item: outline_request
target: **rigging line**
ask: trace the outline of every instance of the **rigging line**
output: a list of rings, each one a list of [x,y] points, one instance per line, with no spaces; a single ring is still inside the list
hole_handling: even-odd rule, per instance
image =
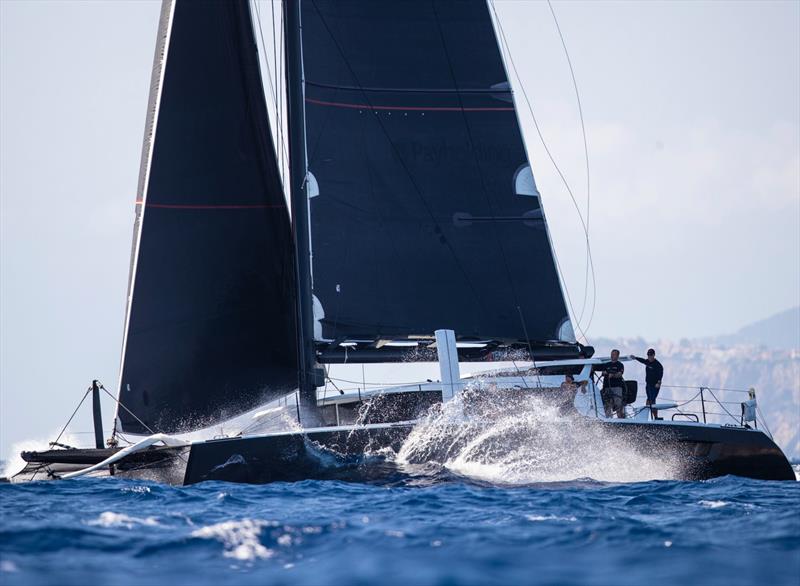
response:
[[[323,364],[323,368],[325,375],[325,383],[323,389],[323,401],[324,403],[324,399],[327,395],[328,383],[333,381],[329,381],[328,377],[330,372],[330,365],[324,364]]]
[[[93,388],[89,387],[84,394],[81,400],[66,423],[61,430],[56,439],[54,443],[58,443],[67,428],[77,413],[79,409],[92,389]]]
[[[98,386],[110,397],[116,402],[118,406],[122,408],[126,411],[132,416],[147,430],[152,434],[157,433],[148,426],[135,414],[129,409],[116,397],[105,388],[103,384],[98,381]],[[184,458],[182,454],[176,452],[176,456],[188,464],[188,461]]]
[[[588,229],[573,192],[550,150],[545,140],[524,85],[514,62],[503,27],[495,8],[494,0],[491,0],[491,5],[506,54],[518,81],[538,135],[546,153],[565,187],[573,203],[583,228],[584,234],[588,237]],[[589,327],[584,328],[580,319],[574,309],[565,278],[560,266],[557,252],[553,246],[553,254],[561,277],[572,314],[576,317],[576,327],[588,344],[588,338],[585,334]],[[594,313],[594,306],[596,299],[596,291],[593,262],[590,247],[587,252],[592,273],[593,289],[593,303],[592,318]]]
[[[276,114],[276,125],[279,127],[276,129],[277,141],[280,146],[277,154],[281,152],[286,152],[286,147],[280,130],[280,118],[278,112],[278,103],[276,95],[276,90],[273,84],[272,73],[270,70],[268,55],[264,39],[259,6],[259,0],[253,0],[255,8],[256,16],[258,23],[259,35],[264,56],[264,60],[267,70],[267,77],[269,88]],[[283,178],[283,169],[280,168],[281,177]]]
[[[567,48],[564,37],[553,7],[551,0],[547,0],[548,5],[561,41],[562,46],[569,68],[575,92],[581,127],[583,142],[586,173],[586,254],[585,277],[584,294],[579,321],[582,320],[586,306],[588,293],[589,265],[588,259],[589,243],[590,217],[590,169],[587,136],[579,90],[574,70]]]
[[[112,394],[100,383],[99,388],[101,389],[112,398],[115,402],[132,416],[147,430],[152,434],[157,433],[148,426],[119,400]]]
[[[519,313],[521,322],[522,322],[523,330],[527,340],[529,356],[532,362],[535,376],[536,376],[538,388],[541,389],[542,387],[541,378],[532,349],[531,343],[528,334],[525,320],[521,309],[518,304],[517,309]],[[513,363],[516,369],[516,362]],[[525,380],[523,376],[523,381]]]
[[[681,407],[687,404],[698,400],[699,395],[700,396],[699,390],[696,394],[689,399],[681,402],[676,399],[665,397],[661,397],[661,401],[670,401],[676,404],[677,407]]]
[[[361,367],[362,373],[362,381],[366,382],[365,381],[365,365],[362,361]],[[365,387],[366,387],[365,383],[364,386]],[[341,395],[341,392],[340,393]]]
[[[345,390],[352,390],[362,385],[365,391],[367,386],[376,387],[394,387],[415,386],[431,384],[439,384],[439,381],[421,382],[419,380],[406,382],[396,381],[370,382],[363,380],[359,381],[343,379],[337,377],[333,377],[328,374],[326,376],[331,382],[335,381],[356,385],[356,387],[351,388],[345,388]],[[483,372],[474,373],[474,376],[492,376],[493,373],[506,371],[506,369],[496,369]],[[512,359],[506,359],[501,362],[516,362]],[[520,370],[515,364],[515,369]],[[519,375],[524,378],[524,375]]]
[[[719,391],[730,392],[748,393],[750,391],[743,389],[718,388],[702,385],[706,389]],[[666,385],[662,384],[661,387],[666,388],[679,388],[692,389],[700,387],[701,385],[693,385],[689,386],[685,385]]]
[[[734,405],[741,406],[742,402],[740,401],[720,401],[722,400],[718,401],[721,404],[730,405]]]
[[[760,420],[762,424],[765,428],[771,439],[773,435],[767,423],[766,419],[763,414],[763,413],[758,405],[756,405],[756,409],[760,418]]]
[[[332,379],[328,378],[328,380],[331,384],[340,394],[340,395],[344,394],[342,390],[342,389],[339,388]]]
[[[738,421],[736,417],[728,411],[728,410],[720,401],[716,396],[712,390],[707,388],[711,394],[714,399],[722,408],[735,422]]]
[[[565,185],[577,212],[585,233],[586,227],[578,205],[569,186],[551,154],[538,125],[538,121],[533,113],[530,102],[527,97],[527,93],[517,70],[501,23],[492,0],[490,0],[491,7],[494,15],[501,42],[500,48],[502,53],[507,56],[507,61],[511,63],[515,75],[525,98],[536,129],[540,139],[552,163],[556,169]],[[559,276],[563,285],[570,311],[575,318],[575,325],[578,331],[586,343],[588,343],[588,339],[581,325],[581,321],[577,313],[574,308],[568,286],[561,267],[556,249],[551,240],[552,252]]]
[[[523,94],[527,106],[539,138],[550,161],[566,189],[578,214],[584,233],[588,233],[587,227],[575,197],[563,173],[557,163],[544,138],[541,128],[535,115],[528,95],[517,69],[509,48],[508,42],[494,4],[494,0],[489,0],[501,38],[501,42]],[[571,298],[558,257],[557,252],[553,246],[553,253],[572,314],[576,317],[576,327],[584,339],[588,343],[586,332],[592,321],[596,304],[596,283],[593,259],[590,248],[588,256],[593,285],[593,295],[592,310],[589,321],[585,330],[577,317]]]
[[[392,139],[379,116],[375,116],[377,123],[407,177],[409,182],[418,196],[435,227],[441,232],[441,228],[421,190],[414,179],[413,175],[409,169],[397,146]],[[318,15],[323,26],[336,47],[339,54],[356,84],[360,89],[367,103],[371,107],[371,102],[345,54],[340,44],[334,35],[315,0],[311,0],[313,6]],[[445,239],[445,243],[457,267],[463,276],[465,282],[482,312],[487,312],[477,291],[465,268],[458,258],[449,239]]]
[[[435,0],[431,0],[431,6],[437,26],[442,47],[448,66],[452,82],[455,87],[464,127],[470,147],[470,151],[480,180],[481,190],[487,203],[492,218],[496,218],[497,214],[487,187],[480,161],[477,155],[471,129],[467,117],[450,56],[444,36],[436,7]],[[523,331],[527,341],[530,357],[534,360],[532,348],[523,313],[519,304],[519,299],[510,268],[505,248],[498,232],[497,220],[491,222],[496,243],[500,250],[506,274],[511,291],[522,325]],[[539,388],[542,382],[538,379]]]
[[[462,116],[475,163],[481,182],[482,191],[489,206],[492,217],[497,216],[493,203],[488,191],[480,163],[476,155],[472,132],[467,119],[460,90],[454,72],[435,4],[435,0],[431,0],[433,10],[442,45],[447,61],[454,87],[455,86],[459,104],[461,108]],[[508,261],[504,245],[498,233],[496,221],[492,221],[494,235],[502,256],[506,273],[527,343],[530,358],[533,363],[534,371],[536,375],[538,388],[542,387],[541,382],[531,344],[524,315],[519,304],[519,299]],[[516,362],[512,362],[520,375],[522,376],[517,367]]]
[[[307,157],[307,166],[311,169],[312,163],[316,162],[317,153],[330,120],[333,115],[333,111],[330,107],[325,110],[325,117],[320,129],[315,138]],[[335,90],[334,99],[338,99],[341,88],[335,87],[330,88]],[[315,103],[315,101],[308,98],[304,95],[304,101],[310,103]],[[305,86],[312,85],[318,85],[304,79]],[[309,138],[308,125],[306,128],[306,141]],[[364,126],[362,123],[361,130],[362,137],[364,133]],[[359,88],[350,88],[356,90]]]
[[[327,378],[332,381],[344,382],[349,384],[369,386],[377,386],[379,387],[391,385],[392,386],[416,386],[422,383],[418,381],[406,382],[394,382],[390,381],[380,382],[376,382],[356,381],[344,379],[328,376]]]
[[[274,104],[276,99],[275,89],[273,85],[272,72],[270,71],[267,51],[264,39],[259,5],[261,1],[257,0],[252,0],[255,8],[256,16],[258,23],[259,35],[266,65],[269,74],[267,78],[269,85],[271,95],[273,99]]]
[[[66,423],[61,430],[56,439],[53,443],[57,444],[65,431],[75,416],[88,395],[91,392],[92,388],[88,387],[82,398],[73,412]],[[34,479],[40,470],[38,468],[31,477],[31,481]]]
[[[283,4],[281,4],[280,17],[278,49],[279,53],[278,57],[278,61],[281,65],[284,71],[284,75],[278,76],[278,102],[280,111],[284,112],[284,99],[286,98],[285,77],[285,48],[284,35],[285,31],[284,22],[284,13]],[[288,142],[288,136],[284,129],[284,124],[288,124],[287,120],[288,116],[282,116],[281,128],[282,138],[282,142]],[[281,152],[282,162],[282,167],[288,167],[290,159]]]
[[[120,432],[116,432],[114,436],[120,438],[128,444],[131,445],[136,442],[133,442],[126,437]]]
[[[282,125],[280,108],[278,102],[279,91],[278,86],[278,74],[277,51],[276,42],[275,19],[275,9],[274,0],[270,0],[270,8],[273,49],[273,68],[274,84],[276,92],[275,106],[278,142],[282,144]],[[281,175],[283,178],[283,168],[281,164],[281,150],[278,154],[278,162]]]
[[[72,434],[70,435],[93,435],[95,431],[74,431],[70,433]],[[54,444],[57,442],[51,442]]]

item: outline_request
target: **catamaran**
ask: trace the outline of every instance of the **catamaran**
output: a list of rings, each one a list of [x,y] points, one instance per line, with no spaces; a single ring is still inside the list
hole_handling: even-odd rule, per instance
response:
[[[508,410],[536,400],[546,409],[565,401],[560,386],[567,374],[588,382],[569,410],[536,425],[579,427],[675,461],[676,478],[702,478],[730,474],[769,479],[795,479],[784,453],[752,418],[729,424],[708,423],[674,403],[635,408],[633,387],[625,419],[605,416],[596,371],[603,366],[592,347],[579,343],[573,330],[539,192],[526,150],[490,4],[486,0],[379,2],[368,0],[283,0],[282,7],[288,146],[270,118],[263,80],[264,48],[259,52],[257,19],[249,1],[164,0],[160,20],[137,195],[122,355],[113,432],[105,441],[99,411],[100,382],[89,388],[95,404],[95,448],[54,445],[49,450],[22,453],[27,465],[11,481],[107,476],[152,479],[181,485],[213,480],[256,483],[364,474],[364,457],[403,453],[407,463],[443,462],[491,425],[492,409]],[[333,364],[412,364],[418,361],[438,362],[438,380],[339,389],[329,396]],[[406,444],[420,425],[454,412],[442,422],[451,439],[411,451]],[[462,364],[510,364],[478,376],[461,376]]]

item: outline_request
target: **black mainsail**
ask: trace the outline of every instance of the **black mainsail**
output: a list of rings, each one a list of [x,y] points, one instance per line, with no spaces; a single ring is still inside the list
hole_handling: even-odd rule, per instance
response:
[[[118,423],[122,431],[136,433],[189,431],[223,420],[293,390],[297,385],[294,260],[289,218],[272,143],[250,10],[246,0],[173,0],[164,2],[155,62],[139,189],[119,396]]]
[[[304,73],[316,336],[320,348],[329,350],[344,340],[379,340],[429,336],[439,328],[454,329],[459,340],[496,340],[512,346],[574,340],[539,197],[524,146],[512,96],[486,0],[415,0],[392,2],[361,0],[303,0],[302,45]]]
[[[526,347],[574,342],[538,192],[525,151],[510,88],[486,3],[482,0],[410,0],[396,3],[361,0],[291,0],[287,50],[290,102],[292,194],[309,202],[310,229],[298,221],[293,240],[269,126],[248,1],[166,0],[162,13],[140,180],[121,374],[118,419],[122,432],[189,431],[227,419],[298,387],[312,405],[316,361],[329,359],[341,342],[356,340],[378,351],[386,340],[430,337],[436,329],[454,329],[459,339]],[[304,277],[311,273],[313,302]],[[379,351],[377,361],[397,358]]]

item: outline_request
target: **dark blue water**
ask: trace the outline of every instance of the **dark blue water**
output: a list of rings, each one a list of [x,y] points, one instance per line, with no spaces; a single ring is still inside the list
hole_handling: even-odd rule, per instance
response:
[[[0,584],[33,584],[538,584],[800,584],[800,483],[756,481],[730,477],[704,482],[656,481],[622,484],[581,481],[512,487],[491,486],[452,476],[434,483],[405,479],[379,485],[321,481],[255,486],[209,483],[183,488],[115,479],[67,481],[0,486]]]

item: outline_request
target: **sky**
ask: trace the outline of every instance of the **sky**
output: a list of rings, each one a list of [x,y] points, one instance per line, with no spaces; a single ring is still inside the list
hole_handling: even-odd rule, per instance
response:
[[[597,282],[596,310],[587,336],[644,336],[647,340],[721,335],[800,303],[800,2],[553,2],[577,79],[587,132],[591,190],[589,228]],[[53,436],[94,377],[114,390],[118,374],[136,187],[160,4],[146,0],[73,2],[0,0],[0,458],[9,454],[20,440]],[[584,298],[585,246],[576,209],[536,133],[532,115],[585,215],[587,188],[580,121],[569,69],[548,4],[521,0],[498,0],[495,5],[515,67],[509,67],[529,153],[568,291],[578,315]],[[83,429],[91,429],[85,413],[78,415]],[[103,403],[107,421],[114,406]]]

